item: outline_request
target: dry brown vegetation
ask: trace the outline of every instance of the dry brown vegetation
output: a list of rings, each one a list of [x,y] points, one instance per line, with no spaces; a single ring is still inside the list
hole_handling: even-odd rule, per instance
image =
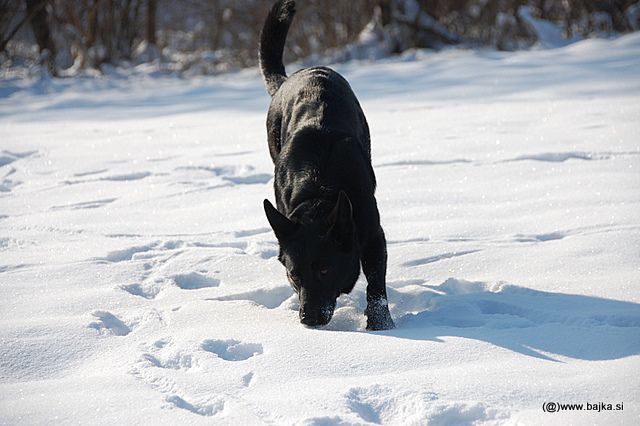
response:
[[[181,71],[197,68],[198,72],[213,73],[255,64],[257,43],[262,22],[272,2],[265,0],[186,0],[177,2],[168,0],[0,0],[0,54],[4,62],[17,64],[27,56],[44,65],[54,74],[68,68],[100,68],[103,63],[126,64],[157,61],[165,63],[167,69]],[[536,42],[537,35],[517,13],[525,5],[538,18],[551,21],[561,28],[566,36],[587,36],[594,33],[622,33],[637,29],[640,3],[633,0],[325,0],[297,0],[298,14],[287,44],[286,59],[292,60],[329,52],[337,60],[358,57],[377,57],[416,48],[437,48],[444,45],[460,43],[489,46],[505,50],[527,47]],[[38,46],[35,50],[24,46]]]

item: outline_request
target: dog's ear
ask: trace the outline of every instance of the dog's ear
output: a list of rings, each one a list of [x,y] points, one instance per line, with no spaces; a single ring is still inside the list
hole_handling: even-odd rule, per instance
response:
[[[299,225],[293,222],[280,213],[266,198],[263,203],[266,216],[278,240],[282,241],[287,239],[294,235],[298,229]]]
[[[329,216],[329,222],[331,223],[331,227],[329,233],[344,251],[350,251],[351,249],[353,233],[353,218],[352,205],[347,195],[344,191],[340,191],[336,204]]]

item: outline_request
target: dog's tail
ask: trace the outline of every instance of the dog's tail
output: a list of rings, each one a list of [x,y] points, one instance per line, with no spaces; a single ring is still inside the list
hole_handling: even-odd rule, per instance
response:
[[[260,36],[259,61],[262,74],[265,81],[266,89],[270,96],[274,95],[287,77],[282,59],[286,37],[295,12],[295,1],[291,0],[278,0],[273,6],[268,15],[265,22]]]

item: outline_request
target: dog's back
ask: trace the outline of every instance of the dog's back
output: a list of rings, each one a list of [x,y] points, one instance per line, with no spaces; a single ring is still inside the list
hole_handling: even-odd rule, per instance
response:
[[[324,187],[332,188],[345,190],[350,197],[363,198],[356,193],[363,190],[372,196],[375,189],[375,177],[370,167],[370,138],[368,125],[358,101],[349,84],[341,75],[327,67],[315,67],[302,69],[289,76],[285,73],[282,56],[287,33],[295,11],[295,2],[291,0],[281,0],[275,4],[266,20],[261,36],[260,55],[260,65],[267,89],[272,98],[267,118],[268,138],[270,153],[276,167],[276,196],[279,207],[287,214],[294,209],[300,197],[286,197],[278,187],[293,186],[293,182],[278,182],[278,169],[296,168],[294,163],[317,166],[313,169],[314,180],[321,180]],[[281,173],[283,179],[293,178],[290,173]]]
[[[290,132],[309,127],[321,130],[330,130],[337,135],[349,136],[361,142],[368,158],[370,146],[368,125],[361,108],[349,84],[341,75],[327,67],[314,67],[300,70],[288,77],[281,85],[280,89],[274,94],[268,117],[269,121],[268,125],[279,126],[283,132],[280,136],[281,142],[285,142]]]

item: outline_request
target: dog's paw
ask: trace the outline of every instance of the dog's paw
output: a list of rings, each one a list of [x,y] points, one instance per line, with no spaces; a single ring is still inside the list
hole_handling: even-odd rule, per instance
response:
[[[373,317],[369,316],[367,319],[367,324],[366,329],[371,331],[386,330],[394,329],[395,325],[389,313],[387,311],[386,317]]]
[[[395,325],[391,317],[388,307],[387,301],[383,299],[369,303],[365,311],[365,315],[367,318],[367,323],[366,330],[387,330],[395,328]]]

